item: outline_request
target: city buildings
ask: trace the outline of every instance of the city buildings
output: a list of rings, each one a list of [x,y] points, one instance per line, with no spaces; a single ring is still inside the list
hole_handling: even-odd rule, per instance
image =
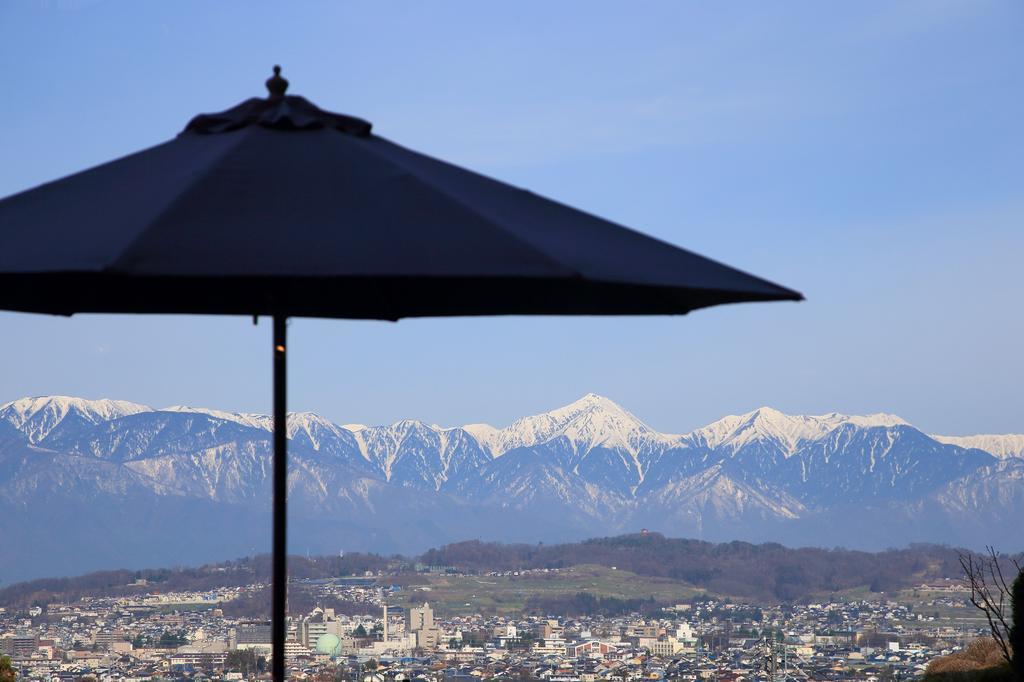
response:
[[[597,615],[555,618],[526,614],[446,614],[425,602],[402,600],[407,606],[386,605],[390,593],[371,581],[364,584],[326,583],[318,588],[325,602],[342,596],[346,614],[331,606],[317,606],[290,621],[286,651],[289,676],[301,681],[323,673],[361,682],[475,682],[513,678],[563,682],[762,680],[772,665],[777,677],[875,681],[883,674],[898,679],[918,677],[931,657],[946,654],[985,634],[984,624],[971,620],[964,594],[945,590],[911,604],[890,598],[755,606],[705,598],[647,614]],[[266,622],[232,615],[231,602],[240,596],[261,594],[262,584],[239,588],[223,588],[206,604],[197,604],[192,595],[159,595],[159,606],[153,606],[154,594],[127,598],[98,597],[0,612],[0,651],[10,656],[22,679],[44,682],[74,682],[90,676],[100,682],[142,682],[161,679],[258,679],[270,654],[270,627]]]

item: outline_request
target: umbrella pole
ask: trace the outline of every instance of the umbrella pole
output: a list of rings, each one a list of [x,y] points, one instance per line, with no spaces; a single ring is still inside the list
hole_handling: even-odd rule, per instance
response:
[[[286,406],[286,316],[274,314],[273,321],[273,444],[274,448],[273,471],[273,535],[272,558],[272,677],[274,682],[284,682],[285,676],[286,607],[287,591],[287,443]]]

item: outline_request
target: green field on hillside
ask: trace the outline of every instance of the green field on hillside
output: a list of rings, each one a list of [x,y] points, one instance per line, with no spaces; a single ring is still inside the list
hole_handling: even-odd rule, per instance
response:
[[[431,576],[423,585],[409,585],[401,595],[393,600],[397,604],[407,605],[430,602],[439,613],[450,615],[477,613],[519,613],[526,606],[527,600],[586,592],[599,597],[613,597],[621,599],[648,599],[653,597],[657,602],[671,604],[687,600],[703,592],[686,583],[669,579],[639,576],[632,572],[600,566],[586,565],[545,573],[532,573],[516,576],[465,576],[443,575]]]

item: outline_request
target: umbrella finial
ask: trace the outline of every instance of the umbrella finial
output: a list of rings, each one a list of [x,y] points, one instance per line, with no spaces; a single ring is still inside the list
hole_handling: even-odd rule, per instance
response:
[[[269,98],[274,99],[283,97],[289,84],[287,80],[280,76],[281,68],[278,64],[273,67],[274,75],[265,82],[266,86],[269,92]]]

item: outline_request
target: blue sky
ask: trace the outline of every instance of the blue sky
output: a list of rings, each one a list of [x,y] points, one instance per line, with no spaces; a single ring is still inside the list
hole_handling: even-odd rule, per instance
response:
[[[621,2],[252,3],[40,1],[0,3],[0,150],[0,196],[169,139],[197,112],[223,109],[262,91],[272,63],[281,63],[292,90],[329,109],[365,116],[387,138],[573,204],[805,292],[806,303],[727,306],[677,318],[499,318],[388,323],[298,320],[291,325],[291,405],[343,421],[379,423],[410,416],[446,425],[483,420],[496,424],[559,405],[590,391],[608,395],[663,431],[681,431],[765,404],[790,412],[895,412],[932,433],[1024,432],[1024,276],[1024,87],[1024,3],[977,0],[749,3]],[[80,316],[70,319],[0,313],[0,399],[54,393],[267,412],[270,397],[269,326],[241,318]]]

